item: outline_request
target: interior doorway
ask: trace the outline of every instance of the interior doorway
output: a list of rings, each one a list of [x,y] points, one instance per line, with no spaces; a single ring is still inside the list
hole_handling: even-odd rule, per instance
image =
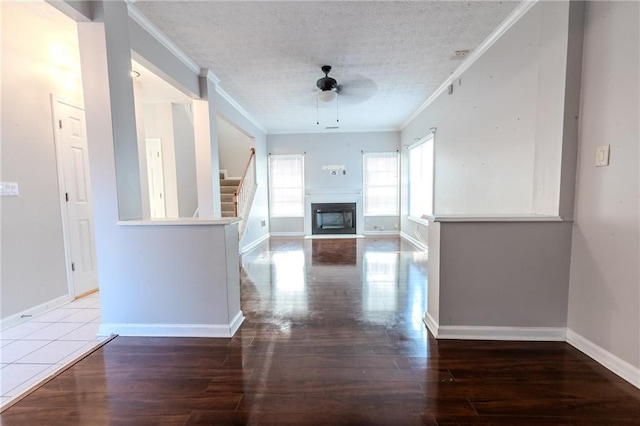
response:
[[[52,97],[54,121],[56,152],[63,224],[69,293],[76,298],[98,290],[98,283],[91,189],[85,119],[84,110],[77,105]]]
[[[164,179],[163,170],[162,145],[160,138],[146,138],[147,167],[150,205],[150,214],[151,218],[166,218]]]

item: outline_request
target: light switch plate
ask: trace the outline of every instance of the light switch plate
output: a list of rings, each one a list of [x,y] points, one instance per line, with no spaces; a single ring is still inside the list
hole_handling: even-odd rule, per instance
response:
[[[19,195],[19,190],[18,183],[16,182],[0,182],[0,196],[4,197],[17,196]]]
[[[598,146],[596,156],[596,164],[594,164],[598,167],[608,166],[609,164],[609,159],[610,145],[605,145],[601,146]]]

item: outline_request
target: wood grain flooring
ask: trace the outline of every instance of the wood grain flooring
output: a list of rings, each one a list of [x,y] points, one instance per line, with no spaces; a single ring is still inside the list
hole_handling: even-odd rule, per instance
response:
[[[233,339],[167,338],[116,338],[0,415],[1,425],[210,425],[233,424],[301,425],[390,425],[435,424],[590,425],[640,424],[640,391],[565,343],[520,342],[437,341],[428,335],[421,321],[427,302],[426,258],[396,237],[341,240],[272,239],[242,258],[242,306],[247,320]]]

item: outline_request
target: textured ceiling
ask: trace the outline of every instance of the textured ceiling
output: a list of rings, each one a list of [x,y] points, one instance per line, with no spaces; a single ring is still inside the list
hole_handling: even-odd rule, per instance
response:
[[[387,1],[364,2],[356,1],[289,1],[281,2],[259,1],[138,1],[133,5],[200,66],[209,69],[220,78],[220,86],[271,133],[321,131],[327,127],[339,125],[340,130],[376,130],[398,128],[462,62],[452,58],[456,50],[475,49],[519,4],[512,1],[417,1],[409,2]],[[342,88],[338,99],[338,125],[335,104],[320,104],[318,126],[315,81],[323,75],[320,68],[325,63],[334,67],[330,74]]]

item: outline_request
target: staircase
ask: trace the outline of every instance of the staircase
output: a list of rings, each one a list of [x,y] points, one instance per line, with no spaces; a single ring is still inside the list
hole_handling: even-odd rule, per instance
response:
[[[255,156],[255,148],[250,148],[250,156],[242,178],[226,178],[226,172],[220,172],[221,212],[222,217],[239,217],[242,219],[238,226],[239,238],[242,239],[253,202],[257,187]]]
[[[220,173],[220,181],[221,203],[221,211],[222,217],[235,217],[236,215],[234,201],[234,195],[238,189],[241,179],[239,178],[225,178],[224,173]]]

